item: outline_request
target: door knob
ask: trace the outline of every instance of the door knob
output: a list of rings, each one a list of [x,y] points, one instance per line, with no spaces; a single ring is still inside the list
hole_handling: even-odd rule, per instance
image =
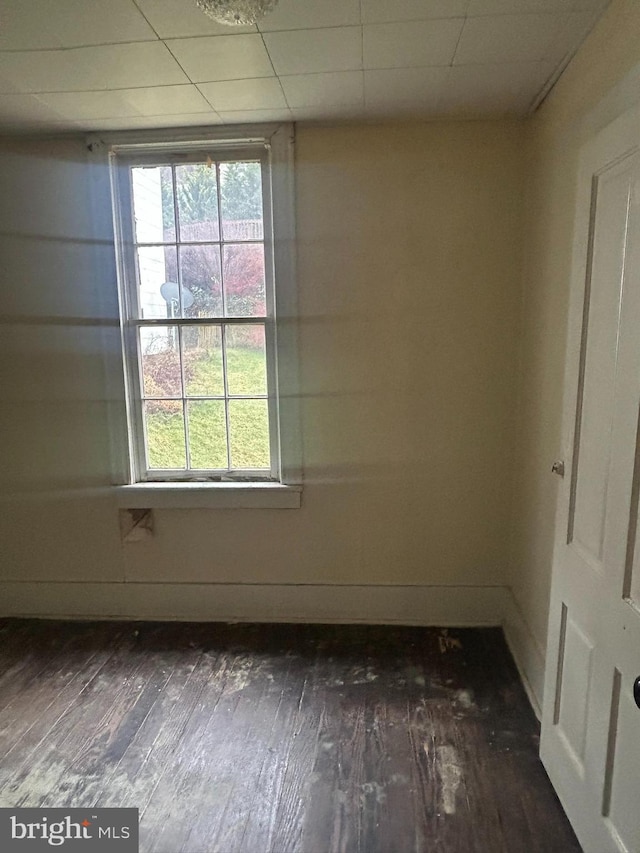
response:
[[[563,460],[557,460],[552,463],[551,471],[561,477],[564,477],[565,471],[565,464]]]
[[[633,687],[633,694],[636,705],[640,708],[640,676],[636,678]]]

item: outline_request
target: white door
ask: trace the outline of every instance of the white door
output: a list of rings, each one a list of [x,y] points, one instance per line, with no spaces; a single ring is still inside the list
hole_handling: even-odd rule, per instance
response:
[[[640,473],[640,111],[633,110],[604,129],[583,149],[579,174],[565,395],[565,472],[558,504],[541,748],[543,762],[586,853],[640,853],[640,709],[634,700],[634,682],[640,674],[640,536],[638,532]]]

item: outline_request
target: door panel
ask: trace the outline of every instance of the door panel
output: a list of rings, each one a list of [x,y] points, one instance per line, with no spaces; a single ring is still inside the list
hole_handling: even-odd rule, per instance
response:
[[[560,642],[563,647],[562,658],[562,677],[558,687],[557,708],[557,724],[567,743],[568,748],[572,750],[574,759],[582,766],[586,737],[588,703],[591,685],[593,644],[573,620],[567,610],[564,637],[561,632]]]
[[[628,216],[629,188],[632,164],[626,159],[623,164],[608,170],[593,180],[591,207],[595,214],[591,244],[592,254],[587,266],[588,286],[585,302],[585,323],[580,356],[581,370],[575,432],[576,438],[573,471],[572,497],[569,518],[568,542],[576,542],[586,558],[591,558],[594,566],[602,567],[605,518],[607,503],[608,458],[601,448],[607,445],[612,427],[617,345],[617,325],[623,278],[624,250]],[[608,239],[601,239],[604,231]]]
[[[608,772],[611,778],[609,803],[604,802],[604,809],[612,833],[619,841],[621,849],[635,852],[640,850],[640,822],[638,818],[639,803],[638,776],[640,765],[640,742],[637,736],[638,731],[637,727],[638,709],[627,691],[619,693],[619,707],[612,706],[612,728],[617,734]]]
[[[638,853],[640,849],[640,795],[637,788],[640,765],[640,712],[633,699],[633,681],[640,672],[640,612],[629,603],[640,599],[638,527],[640,371],[640,110],[629,113],[605,129],[583,149],[579,179],[565,389],[565,457],[569,462],[566,479],[559,491],[541,747],[543,761],[586,853]]]

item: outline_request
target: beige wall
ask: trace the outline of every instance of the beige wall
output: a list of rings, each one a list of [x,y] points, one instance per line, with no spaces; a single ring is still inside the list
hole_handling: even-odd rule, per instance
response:
[[[640,5],[634,0],[616,0],[583,46],[547,100],[527,126],[525,256],[524,261],[520,395],[515,472],[517,479],[513,523],[513,590],[540,651],[545,649],[557,480],[550,472],[551,463],[561,452],[561,424],[564,358],[578,155],[584,123],[601,99],[640,61]]]
[[[3,330],[2,384],[11,403],[2,408],[3,451],[2,578],[14,580],[132,580],[451,585],[500,585],[506,581],[515,388],[514,363],[518,298],[523,125],[496,122],[387,125],[299,130],[297,148],[297,216],[301,321],[301,391],[307,481],[301,510],[157,511],[155,538],[121,547],[115,505],[109,494],[109,444],[103,354],[116,358],[115,297],[108,246],[93,243],[83,140],[3,142],[0,163],[0,230]]]
[[[87,496],[86,491],[109,483],[110,469],[104,383],[102,323],[116,310],[112,299],[110,306],[100,277],[105,258],[93,241],[82,144],[42,142],[35,144],[3,142],[0,158],[0,310],[3,320],[0,338],[0,385],[4,399],[0,411],[0,444],[2,455],[0,520],[2,577],[25,579],[32,577],[117,577],[122,575],[117,519],[108,496]]]

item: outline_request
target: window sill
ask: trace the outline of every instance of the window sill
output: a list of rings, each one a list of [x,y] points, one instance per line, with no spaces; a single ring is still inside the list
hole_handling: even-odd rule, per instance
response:
[[[300,507],[302,487],[298,485],[285,485],[278,483],[176,483],[165,482],[161,483],[140,483],[115,487],[119,507],[130,509],[144,508],[173,509],[203,508],[236,509],[292,509]]]

